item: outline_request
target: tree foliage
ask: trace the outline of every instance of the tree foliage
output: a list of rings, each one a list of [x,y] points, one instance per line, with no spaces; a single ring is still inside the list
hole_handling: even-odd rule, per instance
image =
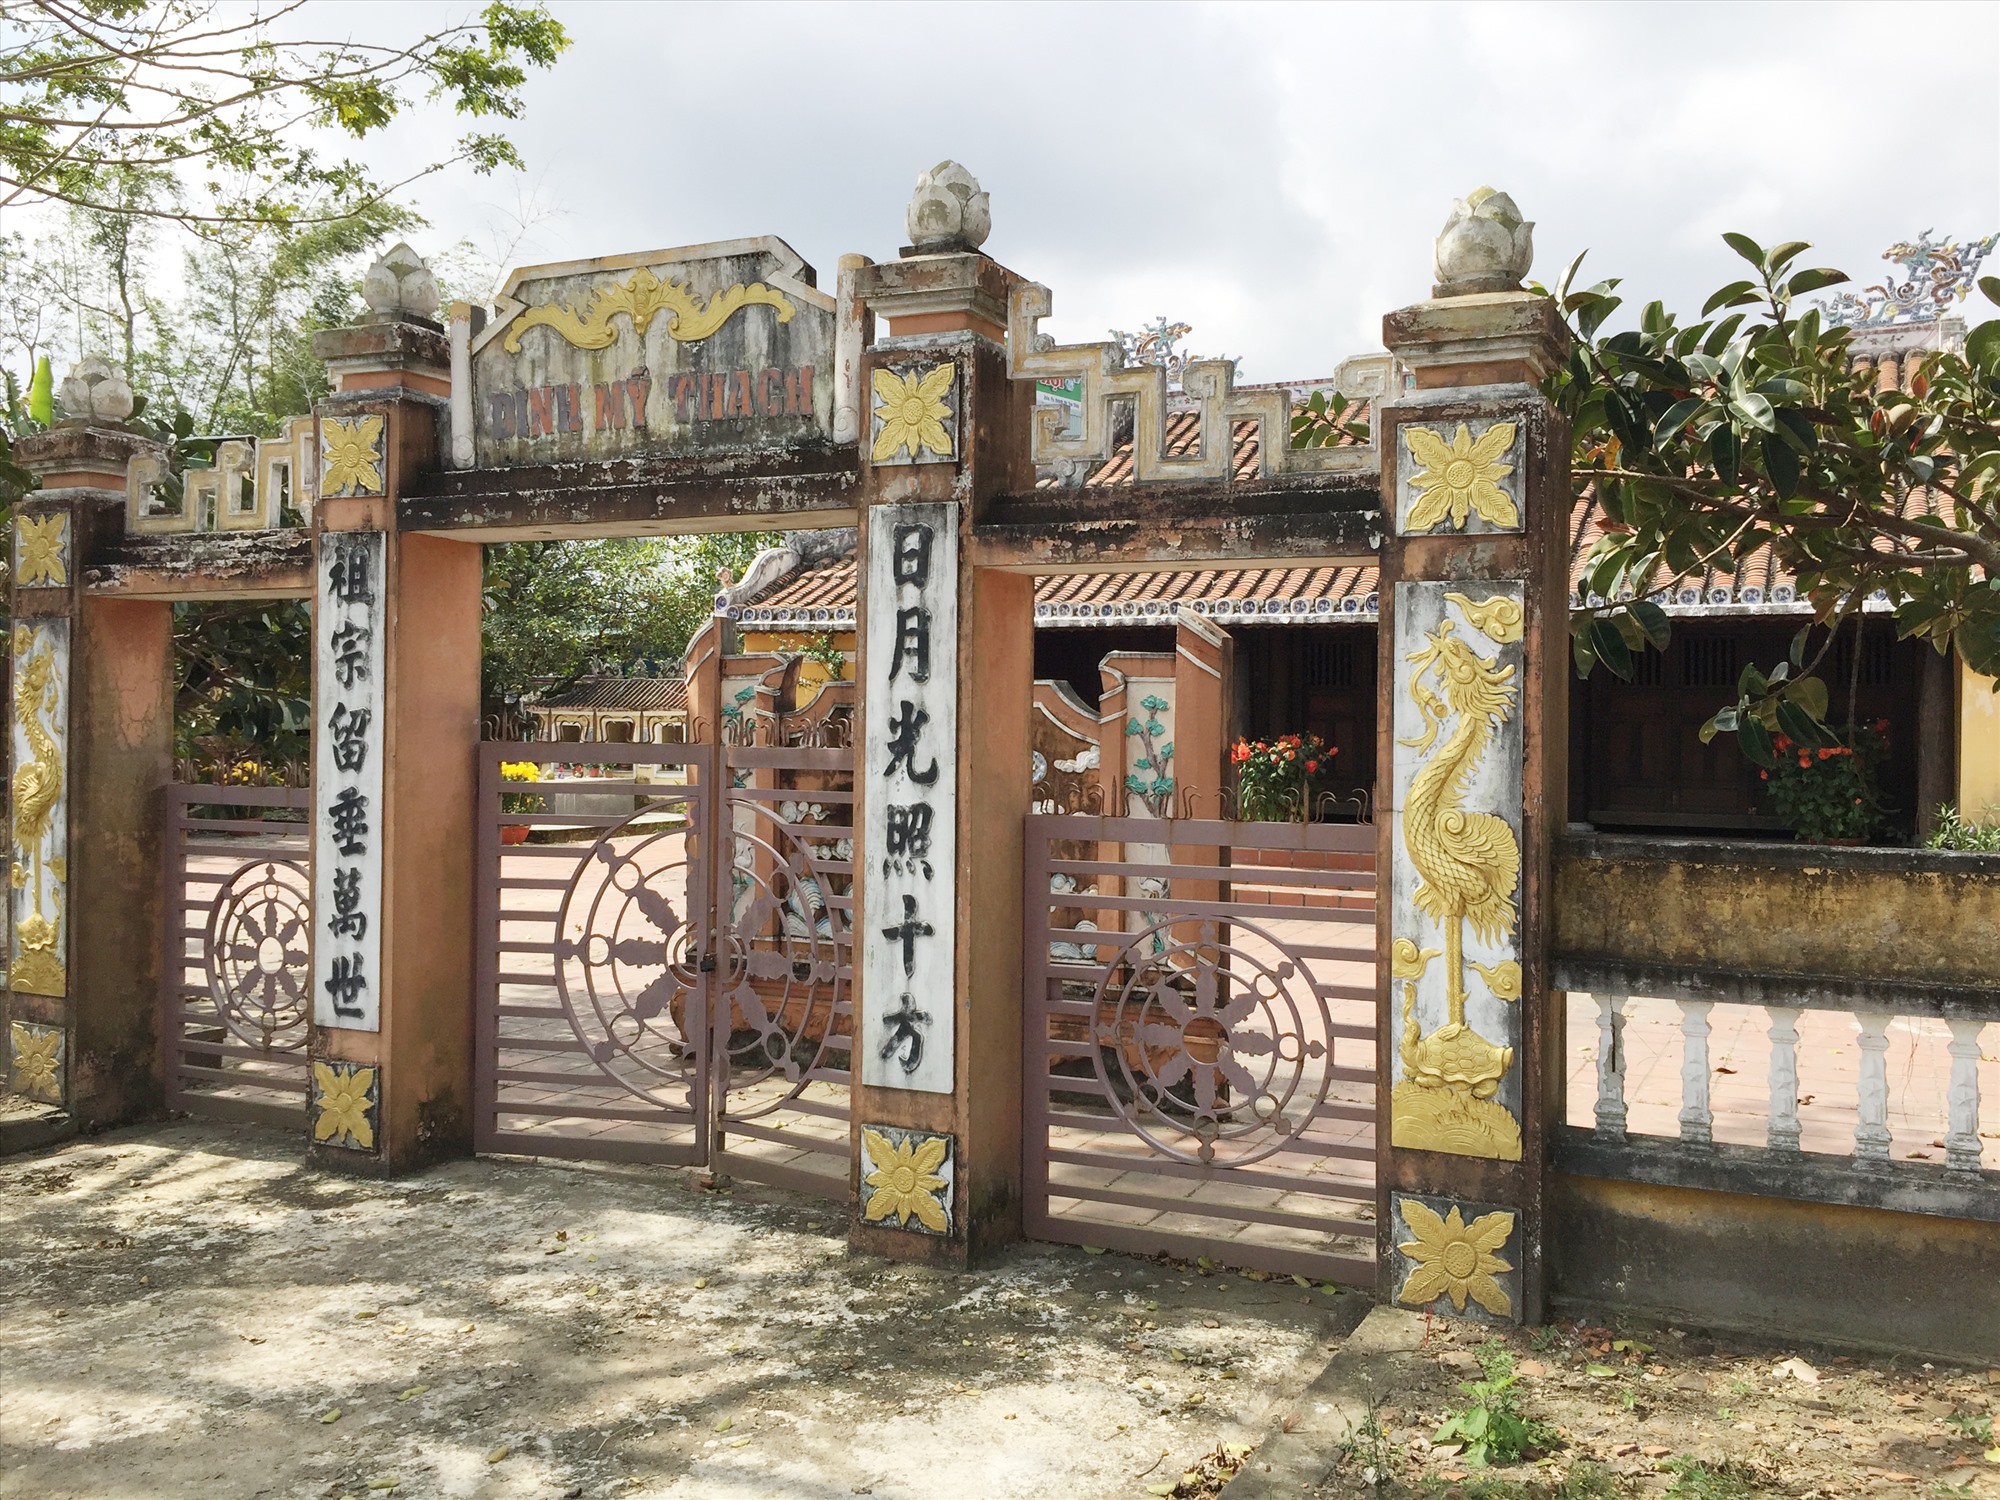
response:
[[[1600,332],[1622,301],[1616,279],[1573,290],[1581,255],[1553,292],[1576,338],[1571,358],[1547,383],[1546,392],[1574,425],[1577,492],[1595,487],[1603,532],[1587,560],[1585,591],[1611,603],[1573,614],[1572,645],[1580,673],[1600,665],[1629,678],[1633,653],[1666,644],[1670,625],[1652,596],[1710,567],[1730,574],[1768,547],[1813,605],[1826,635],[1816,648],[1803,631],[1787,662],[1745,668],[1735,702],[1721,710],[1706,732],[1735,732],[1746,755],[1768,768],[1777,732],[1811,746],[1834,745],[1827,688],[1813,673],[1837,631],[1876,590],[1887,596],[1901,637],[1919,637],[1988,675],[2000,672],[2000,321],[1974,327],[1963,350],[1925,354],[1901,389],[1878,389],[1874,371],[1853,366],[1850,334],[1801,298],[1847,279],[1840,270],[1798,266],[1804,242],[1766,247],[1735,233],[1723,238],[1752,271],[1715,291],[1696,320],[1684,324],[1655,301],[1642,310],[1637,329]],[[1987,298],[2000,303],[2000,278],[1979,283]]]
[[[359,162],[323,149],[316,137],[360,139],[386,127],[420,100],[443,103],[460,116],[481,121],[518,117],[527,69],[551,66],[568,43],[563,29],[542,7],[491,0],[472,19],[397,42],[313,37],[308,28],[353,17],[355,10],[290,0],[266,7],[226,6],[195,0],[0,0],[0,209],[53,201],[140,218],[170,218],[191,226],[292,225],[348,219],[444,166],[465,161],[481,172],[520,162],[506,136],[485,130],[464,134],[446,160],[420,164],[393,183],[379,184]],[[132,203],[117,189],[134,175],[167,176],[202,191],[198,204],[175,197]]]

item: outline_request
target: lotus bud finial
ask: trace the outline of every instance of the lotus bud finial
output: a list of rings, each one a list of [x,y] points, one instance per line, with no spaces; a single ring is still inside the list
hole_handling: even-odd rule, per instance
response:
[[[97,422],[122,422],[131,416],[135,406],[134,394],[124,376],[104,356],[92,354],[83,358],[63,381],[60,393],[66,415],[69,419]]]
[[[971,173],[955,161],[945,160],[920,176],[906,212],[906,227],[912,249],[923,254],[975,251],[986,239],[991,229],[989,196]]]
[[[1483,185],[1455,204],[1447,223],[1435,242],[1436,283],[1432,292],[1438,297],[1519,290],[1533,259],[1532,223],[1524,220],[1510,196]]]
[[[406,242],[398,242],[371,266],[365,276],[362,289],[365,302],[377,317],[385,320],[411,316],[433,321],[441,301],[434,273]]]

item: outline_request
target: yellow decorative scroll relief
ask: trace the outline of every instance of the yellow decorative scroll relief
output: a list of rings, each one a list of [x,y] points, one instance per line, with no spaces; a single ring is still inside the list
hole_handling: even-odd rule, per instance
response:
[[[45,516],[17,515],[17,586],[62,586],[68,583],[68,538],[69,516],[65,511]]]
[[[1520,601],[1504,595],[1495,595],[1477,604],[1464,594],[1449,592],[1444,597],[1448,602],[1456,604],[1472,625],[1496,643],[1509,644],[1521,641],[1524,633],[1524,611]]]
[[[882,423],[871,447],[871,461],[880,463],[905,449],[915,458],[924,450],[948,458],[952,456],[952,436],[944,424],[951,414],[944,398],[955,376],[955,365],[947,363],[901,376],[888,369],[876,369],[871,380],[875,399],[872,415]]]
[[[1395,1205],[1416,1238],[1398,1245],[1401,1252],[1415,1263],[1396,1299],[1407,1306],[1424,1307],[1448,1295],[1456,1311],[1463,1312],[1468,1298],[1496,1317],[1512,1316],[1511,1297],[1493,1275],[1514,1268],[1497,1253],[1512,1232],[1515,1216],[1502,1210],[1483,1215],[1465,1225],[1459,1207],[1453,1206],[1443,1218],[1419,1200],[1403,1197]]]
[[[66,865],[48,854],[53,822],[62,800],[65,773],[63,748],[50,726],[60,726],[62,684],[56,681],[56,659],[50,644],[35,645],[33,633],[27,625],[16,625],[12,647],[17,664],[16,713],[33,758],[15,768],[12,781],[14,855],[11,879],[16,889],[32,889],[32,909],[17,923],[15,937],[17,951],[9,970],[9,985],[15,990],[56,997],[66,994],[66,960],[60,948],[66,885]],[[51,911],[44,906],[44,867],[56,874]]]
[[[1428,725],[1424,734],[1399,743],[1428,753],[1446,723],[1455,720],[1453,731],[1413,779],[1402,817],[1402,837],[1420,879],[1411,899],[1443,931],[1448,1020],[1425,1037],[1415,1015],[1418,982],[1438,950],[1421,950],[1406,937],[1392,945],[1392,983],[1404,984],[1403,1033],[1398,1052],[1404,1075],[1392,1092],[1392,1138],[1394,1145],[1508,1160],[1521,1159],[1519,1122],[1492,1098],[1513,1060],[1513,1049],[1494,1044],[1466,1024],[1465,926],[1485,943],[1515,931],[1521,859],[1517,840],[1503,817],[1464,809],[1466,789],[1515,702],[1514,667],[1487,660],[1458,636],[1449,617],[1429,633],[1427,646],[1408,657],[1416,669],[1408,692]],[[1472,964],[1502,1002],[1520,998],[1519,964],[1510,960],[1491,966]],[[1424,680],[1434,674],[1443,698]]]
[[[584,312],[552,304],[528,308],[510,327],[502,344],[508,353],[518,352],[522,335],[533,327],[546,326],[577,348],[593,350],[609,347],[617,338],[610,321],[620,313],[629,318],[634,334],[642,339],[654,318],[664,311],[672,315],[666,329],[677,342],[697,342],[712,335],[740,310],[752,304],[774,307],[779,323],[788,323],[797,311],[794,303],[783,294],[760,283],[739,283],[715,293],[704,303],[683,283],[661,279],[642,267],[626,283],[597,291]]]
[[[1411,425],[1401,429],[1411,454],[1425,467],[1410,480],[1418,492],[1404,527],[1409,532],[1429,531],[1448,516],[1453,529],[1462,530],[1470,513],[1476,513],[1494,527],[1511,528],[1519,526],[1519,507],[1497,482],[1513,472],[1513,466],[1497,460],[1511,448],[1517,431],[1514,423],[1496,422],[1474,441],[1466,424],[1461,423],[1448,443],[1439,432]]]
[[[383,438],[385,418],[375,413],[350,420],[326,418],[321,421],[322,469],[319,494],[329,497],[382,495],[383,491]]]
[[[863,1128],[864,1147],[873,1169],[864,1179],[866,1189],[864,1217],[867,1222],[877,1222],[894,1217],[898,1227],[906,1227],[912,1216],[933,1233],[949,1233],[949,1221],[938,1194],[949,1185],[945,1178],[935,1174],[950,1146],[942,1136],[897,1145],[875,1130]]]
[[[312,1065],[317,1111],[313,1126],[313,1137],[316,1142],[332,1141],[335,1145],[351,1145],[366,1150],[374,1148],[373,1102],[370,1097],[376,1071],[373,1066],[346,1066],[315,1061]]]

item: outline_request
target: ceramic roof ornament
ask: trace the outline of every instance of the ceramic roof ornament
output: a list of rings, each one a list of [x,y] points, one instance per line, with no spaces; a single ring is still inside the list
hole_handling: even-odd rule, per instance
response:
[[[398,242],[371,266],[365,276],[362,289],[365,302],[377,317],[385,320],[409,316],[434,321],[440,302],[438,287],[433,272],[406,242]]]
[[[1532,223],[1524,220],[1510,196],[1484,185],[1454,204],[1449,220],[1435,241],[1436,298],[1519,290],[1533,260]]]
[[[62,383],[60,394],[65,413],[69,419],[96,422],[122,422],[131,416],[135,406],[133,394],[123,375],[102,355],[88,355],[76,365]]]
[[[991,225],[989,197],[969,171],[954,161],[944,160],[920,176],[906,212],[906,228],[912,248],[923,255],[976,250],[989,236]]]

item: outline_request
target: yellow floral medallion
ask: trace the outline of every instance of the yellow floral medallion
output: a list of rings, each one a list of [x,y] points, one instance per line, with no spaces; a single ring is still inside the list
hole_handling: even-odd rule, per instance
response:
[[[367,1151],[374,1149],[373,1100],[369,1097],[377,1074],[373,1066],[351,1066],[315,1061],[312,1065],[317,1112],[313,1124],[313,1139],[317,1142],[330,1141],[337,1145],[351,1145]]]
[[[875,400],[873,415],[879,425],[871,449],[871,461],[878,463],[893,459],[899,452],[907,451],[912,459],[921,459],[925,452],[945,458],[953,457],[953,440],[945,424],[951,414],[945,400],[955,376],[955,366],[949,363],[913,371],[906,376],[878,367],[871,378]]]
[[[383,436],[385,420],[379,413],[351,419],[325,418],[321,421],[322,474],[320,492],[323,497],[382,495],[383,491]]]
[[[1405,530],[1413,533],[1431,530],[1448,516],[1453,529],[1463,529],[1469,514],[1475,513],[1494,527],[1513,528],[1519,525],[1519,506],[1496,482],[1513,473],[1513,466],[1497,461],[1511,448],[1516,434],[1515,423],[1496,422],[1475,440],[1462,422],[1448,443],[1439,432],[1413,426],[1402,429],[1411,454],[1425,467],[1411,478],[1418,494],[1410,509]]]
[[[950,1147],[944,1136],[895,1144],[877,1131],[863,1127],[864,1147],[874,1170],[865,1175],[865,1221],[878,1222],[894,1217],[898,1227],[906,1227],[913,1216],[925,1229],[938,1234],[949,1233],[949,1221],[939,1195],[948,1185],[947,1179],[936,1174]]]
[[[64,512],[43,516],[17,515],[17,584],[21,586],[63,586],[69,582],[67,569],[69,516]]]
[[[64,1034],[60,1028],[36,1026],[16,1021],[11,1026],[12,1071],[9,1085],[12,1092],[40,1102],[60,1104],[62,1100],[62,1067],[61,1050]]]
[[[1399,1198],[1396,1205],[1415,1238],[1398,1247],[1415,1264],[1397,1296],[1400,1303],[1421,1308],[1449,1295],[1455,1310],[1463,1313],[1468,1299],[1499,1318],[1512,1316],[1512,1299],[1493,1274],[1514,1269],[1497,1252],[1510,1235],[1516,1216],[1496,1210],[1465,1224],[1458,1207],[1453,1206],[1444,1218],[1415,1198]]]

